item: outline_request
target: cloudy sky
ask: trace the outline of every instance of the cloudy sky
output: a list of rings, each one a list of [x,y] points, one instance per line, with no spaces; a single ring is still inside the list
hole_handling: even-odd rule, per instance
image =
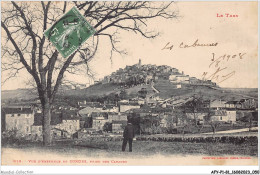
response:
[[[204,72],[207,72],[208,79],[212,78],[212,74],[219,77],[218,82],[227,79],[219,84],[221,87],[244,88],[250,87],[254,88],[258,88],[258,58],[257,51],[258,47],[257,14],[257,2],[178,2],[173,8],[178,8],[180,17],[177,19],[168,20],[158,19],[148,22],[149,29],[158,31],[162,34],[154,39],[143,39],[140,35],[132,33],[120,33],[121,42],[117,44],[121,49],[126,49],[127,55],[114,54],[111,63],[110,56],[110,43],[106,40],[102,40],[97,54],[95,58],[90,64],[91,69],[96,73],[96,79],[98,79],[128,65],[136,64],[140,58],[144,64],[168,65],[178,69],[191,77],[196,77],[201,79]],[[21,88],[25,87],[24,80],[29,79],[23,74],[16,79],[11,80],[2,86],[2,90]],[[87,76],[66,75],[69,79],[84,84],[90,82]],[[192,45],[197,39],[199,44],[205,44],[218,43],[217,46],[180,48],[180,44]],[[219,63],[217,67],[216,64],[209,67],[214,53],[215,59],[219,58]],[[163,49],[168,42],[170,47],[173,45],[172,50],[167,49]],[[237,17],[226,17],[227,13],[231,15],[237,15]],[[222,15],[225,17],[217,17],[217,14]],[[214,74],[218,69],[224,69]],[[220,56],[226,55],[225,59]],[[226,56],[231,55],[229,59]]]

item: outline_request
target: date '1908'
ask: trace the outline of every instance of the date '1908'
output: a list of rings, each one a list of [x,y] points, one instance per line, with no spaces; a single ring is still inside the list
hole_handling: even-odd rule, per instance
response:
[[[243,56],[247,53],[240,53],[231,55],[227,54],[222,55],[218,57],[217,58],[215,53],[212,53],[212,57],[211,62],[209,65],[209,68],[213,67],[213,73],[205,72],[203,72],[202,77],[203,80],[209,80],[214,81],[217,83],[221,83],[233,76],[235,75],[236,71],[231,71],[227,73],[226,73],[223,71],[228,69],[228,67],[224,65],[224,66],[219,64],[227,62],[231,59],[237,59],[235,58],[243,59]]]

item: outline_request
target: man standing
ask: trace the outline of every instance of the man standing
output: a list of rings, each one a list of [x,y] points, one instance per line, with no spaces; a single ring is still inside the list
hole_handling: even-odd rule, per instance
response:
[[[133,139],[135,135],[134,132],[134,128],[131,122],[128,121],[128,123],[124,130],[123,136],[124,138],[123,137],[122,151],[126,151],[125,150],[127,143],[128,141],[129,143],[129,152],[132,152],[132,145]]]

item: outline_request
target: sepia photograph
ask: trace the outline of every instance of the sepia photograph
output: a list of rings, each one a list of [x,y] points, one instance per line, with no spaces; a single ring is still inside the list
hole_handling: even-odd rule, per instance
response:
[[[207,2],[137,1],[4,1],[1,4],[1,165],[44,166],[48,165],[99,166],[131,166],[135,165],[146,166],[173,165],[180,166],[221,165],[237,166],[258,165],[258,1],[241,2],[235,1]]]

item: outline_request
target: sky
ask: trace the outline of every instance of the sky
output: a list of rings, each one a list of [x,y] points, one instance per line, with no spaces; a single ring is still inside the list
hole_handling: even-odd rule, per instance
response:
[[[95,57],[90,63],[90,68],[95,74],[96,81],[127,65],[137,64],[140,58],[143,64],[168,65],[177,69],[192,77],[203,79],[202,75],[206,73],[206,79],[210,79],[218,76],[218,80],[214,79],[221,87],[240,88],[258,88],[258,29],[257,2],[177,2],[173,9],[179,9],[179,15],[178,19],[167,20],[163,19],[154,19],[148,22],[147,28],[161,33],[156,39],[145,39],[139,34],[123,32],[119,35],[121,39],[117,46],[127,51],[128,55],[113,54],[112,61],[110,58],[110,52],[111,46],[108,40],[101,39],[98,51]],[[27,74],[21,73],[17,78],[9,81],[2,85],[2,90],[22,88],[26,87]],[[65,75],[69,79],[84,84],[93,83],[87,76]],[[217,46],[201,46],[184,48],[180,48],[180,44],[191,45],[197,40],[197,44],[208,44],[217,43]],[[211,65],[214,54],[216,60],[220,61],[218,65],[216,63]],[[173,45],[172,49],[163,49],[168,42],[169,47]],[[227,13],[238,17],[226,17]],[[217,16],[223,15],[223,17],[217,17]],[[221,71],[217,70],[224,69]]]

